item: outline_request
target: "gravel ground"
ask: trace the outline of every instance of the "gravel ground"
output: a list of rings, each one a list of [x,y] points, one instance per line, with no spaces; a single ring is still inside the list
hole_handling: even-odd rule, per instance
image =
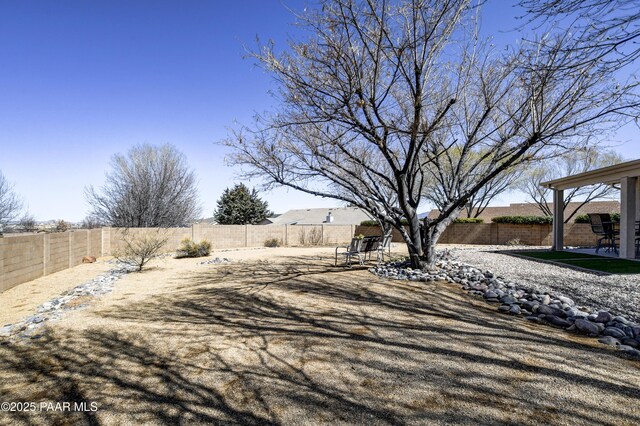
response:
[[[527,285],[543,292],[547,291],[572,298],[577,304],[598,309],[605,309],[617,314],[623,315],[632,320],[636,321],[640,320],[640,274],[600,276],[593,274],[545,263],[523,259],[495,252],[499,250],[505,250],[505,246],[450,246],[449,249],[454,259],[482,269],[487,269],[508,280]],[[528,247],[511,247],[515,250],[522,249],[548,249],[548,247]]]
[[[332,249],[281,249],[282,257],[275,259],[272,251],[236,253],[232,264],[201,265],[199,259],[168,259],[141,273],[126,274],[114,289],[85,310],[78,310],[48,327],[47,334],[30,342],[0,342],[0,393],[3,402],[53,403],[62,401],[83,402],[97,410],[0,410],[0,424],[99,424],[112,425],[180,424],[319,425],[324,424],[413,425],[464,424],[573,425],[577,424],[640,425],[640,364],[591,339],[495,312],[495,306],[461,291],[459,284],[378,279],[365,268],[334,267]],[[251,262],[242,256],[256,256]]]

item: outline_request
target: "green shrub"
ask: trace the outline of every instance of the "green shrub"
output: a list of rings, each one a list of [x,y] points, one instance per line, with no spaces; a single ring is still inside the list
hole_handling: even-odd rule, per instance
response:
[[[379,224],[379,222],[375,220],[365,220],[360,223],[361,226],[378,226]]]
[[[455,223],[483,223],[484,221],[483,219],[479,218],[458,218],[453,221]]]
[[[588,214],[580,214],[582,215],[577,215],[574,220],[574,223],[590,223],[589,217]]]
[[[273,238],[265,240],[264,245],[266,247],[280,247],[281,245],[281,240],[277,238]]]
[[[492,218],[492,222],[496,223],[513,224],[524,224],[528,225],[535,224],[552,224],[552,217],[548,216],[500,216]]]
[[[203,239],[199,244],[194,242],[193,240],[187,238],[187,239],[182,240],[181,245],[177,250],[176,254],[176,258],[200,257],[209,255],[211,248],[211,243]]]
[[[360,223],[360,226],[379,226],[379,222],[376,220],[365,220]],[[408,221],[406,219],[402,219],[401,222],[404,225],[408,225]]]

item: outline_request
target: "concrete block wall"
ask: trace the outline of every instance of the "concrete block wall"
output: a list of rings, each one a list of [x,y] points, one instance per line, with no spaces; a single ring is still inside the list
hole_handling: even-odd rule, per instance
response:
[[[552,230],[551,225],[523,225],[488,223],[479,223],[475,224],[465,223],[452,223],[443,233],[438,242],[442,244],[500,245],[505,244],[509,241],[517,239],[527,245],[544,246],[551,246]],[[583,224],[569,223],[564,226],[564,241],[566,245],[591,247],[596,245],[597,239],[589,224]],[[375,235],[380,235],[380,229],[376,226],[356,226],[355,234],[362,234],[366,236]],[[403,242],[401,235],[398,231],[394,229],[392,242]]]
[[[102,229],[94,230],[78,230],[61,233],[25,235],[17,236],[6,235],[0,239],[0,292],[25,282],[81,264],[83,256],[92,255],[97,257],[102,256]]]
[[[0,291],[4,291],[13,287],[18,284],[32,280],[43,275],[44,267],[44,235],[39,235],[19,236],[7,238],[0,238]]]

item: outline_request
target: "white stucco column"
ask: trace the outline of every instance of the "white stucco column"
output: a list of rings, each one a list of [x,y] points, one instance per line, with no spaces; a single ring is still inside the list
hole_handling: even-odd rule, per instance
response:
[[[559,189],[553,189],[553,231],[552,235],[553,239],[552,250],[556,251],[560,251],[564,249],[563,239],[564,211],[563,207],[564,201],[564,191]]]
[[[635,177],[626,177],[621,179],[621,188],[620,192],[621,196],[620,231],[620,244],[619,257],[624,258],[631,259],[635,258],[635,223],[637,211],[637,205],[636,196],[638,179]]]

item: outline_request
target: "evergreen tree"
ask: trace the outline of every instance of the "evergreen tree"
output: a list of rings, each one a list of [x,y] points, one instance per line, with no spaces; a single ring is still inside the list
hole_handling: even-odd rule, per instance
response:
[[[214,218],[220,224],[234,225],[257,224],[272,214],[268,209],[268,203],[260,199],[255,189],[250,191],[248,187],[241,183],[236,185],[232,189],[227,188],[217,202],[217,208],[214,214]]]

